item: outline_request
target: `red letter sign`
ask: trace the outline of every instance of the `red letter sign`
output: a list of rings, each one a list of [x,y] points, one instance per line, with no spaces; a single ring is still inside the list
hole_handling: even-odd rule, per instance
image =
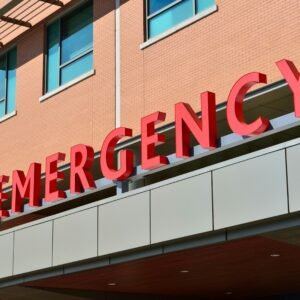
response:
[[[2,208],[3,204],[4,201],[8,200],[8,195],[7,193],[3,193],[3,183],[8,183],[9,179],[9,177],[7,176],[0,176],[0,219],[2,218],[9,217],[9,211]]]
[[[185,103],[177,103],[175,106],[175,122],[176,144],[176,156],[182,158],[190,157],[189,148],[190,150],[190,134],[191,132],[200,145],[205,148],[212,149],[216,147],[216,107],[215,94],[210,92],[201,93],[202,120],[200,120],[189,104]]]
[[[294,99],[295,113],[296,117],[300,117],[300,74],[293,63],[293,62],[285,59],[277,62],[276,63],[280,71],[288,83],[294,95]]]
[[[161,112],[157,112],[142,118],[141,123],[141,152],[142,168],[146,170],[150,169],[154,169],[169,163],[167,157],[158,155],[155,154],[155,146],[161,144],[165,142],[165,135],[161,134],[155,133],[155,124],[159,123],[165,120],[166,114]]]
[[[30,167],[26,177],[23,171],[17,170],[13,171],[12,186],[12,212],[18,213],[23,211],[22,202],[23,198],[29,199],[29,206],[40,206],[40,200],[41,178],[41,164],[37,163],[31,163]]]
[[[91,189],[96,187],[93,177],[90,170],[92,166],[94,158],[94,151],[92,147],[80,144],[72,147],[71,150],[71,154],[70,177],[70,193],[82,193],[86,189]]]
[[[66,198],[66,193],[63,191],[57,189],[57,181],[59,180],[63,180],[64,176],[64,174],[63,173],[58,171],[58,162],[61,162],[65,160],[65,154],[63,153],[56,153],[46,158],[46,167],[45,188],[45,200],[48,201],[53,201]]]
[[[231,90],[228,101],[227,106],[227,117],[228,123],[232,131],[240,135],[244,135],[251,136],[260,134],[266,130],[269,126],[269,122],[267,119],[260,117],[250,124],[246,124],[244,119],[243,110],[243,104],[244,98],[248,90],[254,85],[258,83],[267,83],[266,75],[257,72],[253,72],[245,75],[237,81]]]
[[[123,137],[132,137],[132,129],[121,127],[123,128],[118,128],[110,132],[110,133],[106,138],[103,144],[101,151],[101,155],[100,160],[103,176],[111,180],[125,180],[132,174],[134,161],[134,155],[133,151],[127,150],[120,150],[120,169],[116,170],[114,166],[114,154],[115,148],[119,140]]]

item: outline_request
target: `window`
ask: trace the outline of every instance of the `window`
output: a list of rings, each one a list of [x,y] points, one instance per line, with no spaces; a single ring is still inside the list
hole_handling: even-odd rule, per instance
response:
[[[45,88],[46,92],[50,92],[92,70],[93,68],[93,10],[92,1],[88,1],[84,6],[81,6],[69,14],[47,26],[47,48],[46,71],[46,84]]]
[[[8,52],[0,57],[0,118],[12,113],[15,111],[16,93],[16,65],[17,53],[16,48],[14,48]]]
[[[146,26],[147,31],[146,35],[148,39],[152,38],[181,23],[186,20],[215,6],[215,0],[146,0],[146,15],[147,19]]]

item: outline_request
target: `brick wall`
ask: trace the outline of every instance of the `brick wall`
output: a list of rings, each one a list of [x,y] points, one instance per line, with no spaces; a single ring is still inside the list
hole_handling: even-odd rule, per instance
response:
[[[199,93],[208,90],[216,92],[218,102],[224,102],[233,83],[243,74],[253,71],[260,71],[268,74],[269,83],[282,78],[275,65],[275,61],[284,58],[292,59],[300,68],[300,53],[298,49],[300,42],[300,2],[296,0],[254,0],[250,2],[245,0],[217,0],[218,11],[195,23],[142,50],[139,45],[144,41],[143,22],[143,0],[121,0],[121,126],[133,127],[135,134],[139,133],[140,117],[158,110],[167,112],[167,122],[174,120],[173,104],[179,101],[189,102],[195,110],[199,110]],[[87,79],[41,103],[38,98],[42,95],[44,24],[40,23],[19,37],[15,42],[18,48],[17,93],[17,116],[0,124],[0,173],[9,175],[12,170],[17,168],[26,170],[31,161],[43,162],[46,155],[59,151],[69,153],[69,147],[80,142],[94,146],[95,150],[99,150],[104,137],[115,126],[115,21],[114,0],[95,0],[94,49],[96,75]]]
[[[115,40],[114,34],[115,28],[115,20],[114,3],[109,0],[95,1],[94,8],[95,12],[94,33],[94,54],[96,75],[89,78],[69,88],[41,103],[38,99],[43,95],[44,33],[44,24],[41,23],[28,31],[15,42],[18,50],[17,85],[17,96],[16,105],[17,115],[0,124],[0,173],[10,175],[13,169],[20,169],[27,170],[29,163],[34,161],[44,163],[45,156],[59,151],[67,153],[67,162],[71,145],[82,143],[95,146],[95,150],[100,150],[103,138],[107,132],[114,128],[115,120],[115,54],[114,50]]]
[[[252,71],[259,71],[267,74],[269,82],[273,82],[283,78],[275,66],[275,61],[285,58],[293,60],[300,67],[300,2],[296,0],[267,0],[263,1],[257,0],[248,1],[244,0],[217,0],[218,11],[209,16],[142,50],[138,47],[143,41],[143,0],[130,0],[123,3],[121,10],[121,38],[122,60],[121,64],[122,108],[122,123],[134,127],[138,133],[139,127],[139,116],[159,110],[166,112],[168,121],[174,121],[173,104],[179,101],[184,101],[192,104],[195,110],[200,110],[199,101],[199,93],[206,90],[216,91],[218,103],[225,101],[233,84],[240,76]]]

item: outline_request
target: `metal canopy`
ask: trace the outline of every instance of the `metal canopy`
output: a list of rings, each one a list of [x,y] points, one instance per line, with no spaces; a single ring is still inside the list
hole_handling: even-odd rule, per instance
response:
[[[0,47],[2,47],[6,44],[11,40],[43,19],[53,12],[53,9],[57,9],[62,7],[69,1],[59,0],[9,0],[0,2]]]

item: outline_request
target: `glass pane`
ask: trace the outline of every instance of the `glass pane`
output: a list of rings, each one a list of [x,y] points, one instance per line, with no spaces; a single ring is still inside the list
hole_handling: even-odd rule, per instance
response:
[[[5,114],[5,102],[3,99],[0,103],[0,117],[3,117]]]
[[[159,34],[160,34],[169,29],[180,23],[193,16],[193,1],[195,0],[184,0],[173,7],[154,17],[149,20],[149,38],[151,38]]]
[[[59,45],[60,25],[60,21],[56,21],[56,22],[52,24],[48,27],[47,36],[47,47],[48,51],[47,60],[47,74],[46,91],[48,92],[53,90],[59,87]]]
[[[199,13],[215,5],[215,1],[213,0],[198,0],[196,1],[197,13]]]
[[[6,55],[0,57],[0,100],[4,98],[6,98]]]
[[[61,65],[75,58],[87,50],[91,49],[93,45],[93,12],[91,3],[87,6],[81,7],[79,10],[75,11],[72,15],[62,19],[62,52]]]
[[[178,0],[148,0],[148,15],[150,15],[158,11],[174,2]]]
[[[61,74],[61,84],[65,84],[78,77],[93,69],[93,52],[90,53],[71,63],[63,68],[62,67]]]
[[[14,111],[15,111],[16,95],[16,74],[17,56],[17,52],[15,47],[14,49],[9,52],[8,57],[8,81],[7,100],[7,106],[6,113],[10,113]]]

